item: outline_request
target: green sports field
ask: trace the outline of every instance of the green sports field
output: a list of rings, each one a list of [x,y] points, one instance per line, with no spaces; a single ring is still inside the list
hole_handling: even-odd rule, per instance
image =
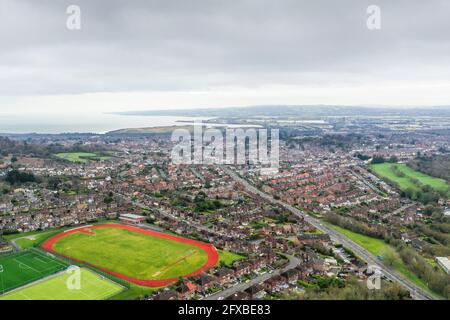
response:
[[[95,228],[90,230],[91,234],[78,232],[65,236],[54,243],[53,248],[56,252],[68,257],[89,263],[94,266],[110,270],[129,277],[148,280],[158,280],[170,278],[176,278],[190,273],[202,267],[208,260],[207,253],[196,246],[189,244],[119,228]]]
[[[417,179],[420,183],[424,185],[428,185],[432,188],[439,191],[448,191],[450,187],[445,180],[429,176],[420,172],[416,171],[404,164],[382,163],[378,164],[370,165],[370,167],[376,174],[382,178],[389,180],[398,184],[401,190],[406,190],[407,188],[411,188],[416,191],[421,188],[410,179]],[[393,169],[395,165],[398,171],[402,172],[405,175],[401,177],[395,174]]]
[[[79,289],[69,288],[68,283],[71,277],[75,273],[64,272],[22,288],[11,292],[3,296],[0,296],[0,300],[103,300],[111,297],[121,292],[123,288],[110,280],[99,275],[88,269],[80,268],[80,285]]]
[[[44,277],[58,272],[67,268],[67,264],[53,258],[49,255],[36,250],[23,251],[23,252],[0,256],[0,294],[40,279]]]
[[[99,156],[95,153],[75,152],[73,153],[59,153],[55,155],[57,158],[65,160],[72,162],[81,163],[86,163],[90,160],[106,160],[110,158],[106,156]]]

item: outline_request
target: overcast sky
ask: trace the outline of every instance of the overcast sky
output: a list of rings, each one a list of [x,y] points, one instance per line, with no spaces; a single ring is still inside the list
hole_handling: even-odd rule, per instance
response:
[[[0,0],[0,113],[34,112],[107,111],[198,107],[238,106],[260,104],[425,105],[450,105],[450,0],[379,0],[375,1],[357,0],[158,0],[127,1],[111,0]],[[71,31],[66,28],[66,9],[71,3],[81,7],[81,30]],[[373,4],[381,7],[381,30],[369,30],[366,25],[368,6]]]

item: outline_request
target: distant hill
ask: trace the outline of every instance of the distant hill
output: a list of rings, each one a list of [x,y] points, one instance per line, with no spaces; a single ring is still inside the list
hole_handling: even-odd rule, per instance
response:
[[[331,116],[408,116],[412,117],[416,116],[425,117],[450,117],[450,106],[422,107],[370,107],[348,106],[314,105],[269,105],[265,106],[231,107],[225,108],[202,108],[183,110],[156,110],[119,112],[113,114],[140,116],[176,116],[199,117],[221,117],[252,118],[265,116],[276,117],[287,117],[291,116],[309,118]]]
[[[141,134],[146,134],[161,135],[170,134],[176,129],[186,129],[190,131],[190,132],[194,130],[192,125],[180,126],[182,125],[178,126],[167,126],[155,127],[133,128],[128,128],[111,131],[106,133],[108,135],[113,135],[134,134],[132,135]]]

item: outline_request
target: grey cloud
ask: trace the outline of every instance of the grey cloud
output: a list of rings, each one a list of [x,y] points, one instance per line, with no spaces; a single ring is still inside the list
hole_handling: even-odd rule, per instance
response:
[[[357,0],[325,1],[321,0],[250,0],[222,1],[212,0],[109,1],[75,0],[68,1],[34,0],[0,0],[0,93],[8,95],[81,93],[104,91],[158,90],[197,90],[228,86],[250,87],[283,84],[344,84],[368,81],[399,80],[443,81],[448,78],[450,62],[450,2],[442,0],[422,1],[418,0],[376,1],[382,11],[382,31],[369,31],[366,27],[366,8],[375,1]],[[69,4],[78,4],[82,11],[82,31],[71,31],[65,29],[66,9]]]

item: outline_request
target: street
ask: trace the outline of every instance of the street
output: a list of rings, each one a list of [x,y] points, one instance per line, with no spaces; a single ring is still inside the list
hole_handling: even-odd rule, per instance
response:
[[[329,227],[322,223],[320,220],[316,219],[296,208],[286,204],[261,191],[255,187],[251,185],[245,180],[240,177],[232,170],[226,167],[223,167],[224,171],[232,177],[236,181],[242,184],[248,192],[255,194],[270,202],[281,206],[292,213],[302,218],[307,222],[321,231],[330,235],[331,239],[335,242],[340,243],[352,251],[369,265],[377,266],[380,269],[384,276],[390,280],[397,282],[410,292],[413,298],[419,300],[431,300],[435,299],[433,296],[398,273],[383,264],[372,254],[360,246],[344,235]]]
[[[253,279],[248,282],[240,283],[224,290],[209,296],[203,300],[221,300],[230,296],[238,292],[245,290],[250,287],[254,285],[259,284],[265,281],[274,276],[279,275],[286,271],[294,268],[300,264],[300,260],[293,256],[289,255],[285,255],[289,260],[288,265],[281,269],[274,270],[272,273],[267,273],[260,275]]]

